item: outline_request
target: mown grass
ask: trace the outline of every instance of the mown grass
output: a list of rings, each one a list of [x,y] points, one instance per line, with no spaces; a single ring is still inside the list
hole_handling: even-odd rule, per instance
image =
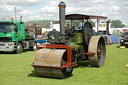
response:
[[[107,48],[107,52],[106,61],[104,66],[99,68],[94,67],[90,67],[88,61],[84,62],[81,62],[78,67],[74,68],[73,75],[73,76],[67,79],[58,79],[48,78],[38,77],[34,74],[33,69],[30,65],[33,61],[34,56],[36,52],[30,51],[23,52],[22,54],[10,54],[12,53],[4,54],[0,54],[0,85],[128,85],[128,68],[125,67],[125,66],[128,62],[128,48],[124,49],[122,49],[118,48],[119,44],[116,44],[112,45],[108,45]]]

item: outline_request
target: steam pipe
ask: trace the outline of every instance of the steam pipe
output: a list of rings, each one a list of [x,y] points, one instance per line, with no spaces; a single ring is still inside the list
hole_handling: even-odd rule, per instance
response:
[[[107,26],[106,27],[107,35],[109,35],[109,21],[106,22]]]
[[[98,36],[99,26],[99,20],[97,18],[97,34]]]
[[[17,19],[16,12],[16,6],[15,9],[15,21]]]
[[[20,20],[22,23],[22,17],[21,15]]]

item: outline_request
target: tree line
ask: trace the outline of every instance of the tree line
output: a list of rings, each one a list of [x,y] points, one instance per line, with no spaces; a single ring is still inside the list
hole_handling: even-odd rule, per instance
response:
[[[39,20],[35,21],[28,21],[27,20],[26,25],[32,24],[31,25],[35,23],[38,25],[39,25],[43,28],[50,28],[50,22],[53,21],[53,24],[56,24],[60,22],[58,21],[52,20]],[[111,28],[122,28],[126,26],[119,20],[108,20],[111,24]],[[91,20],[88,21],[92,24],[93,28],[95,26],[95,22],[94,22]],[[69,23],[68,21],[67,23]]]
[[[120,20],[108,20],[111,24],[112,22],[111,28],[121,28],[125,27],[125,23],[124,25]]]

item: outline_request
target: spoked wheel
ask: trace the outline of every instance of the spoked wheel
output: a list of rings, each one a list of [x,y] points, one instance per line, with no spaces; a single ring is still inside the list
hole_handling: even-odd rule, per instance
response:
[[[105,42],[103,38],[104,37],[98,36],[93,36],[90,41],[89,46],[89,50],[88,48],[89,52],[95,53],[94,54],[89,56],[89,61],[91,66],[99,67],[104,65],[106,54],[106,47]]]
[[[67,58],[66,54],[67,56],[66,50],[62,49],[41,49],[38,51],[37,52],[34,58],[34,65],[37,65],[33,67],[35,68],[34,69],[35,73],[39,76],[47,77],[60,78],[67,78],[71,76],[73,69],[72,67],[62,68],[54,68],[56,67],[60,67],[65,64],[66,64],[66,56]]]

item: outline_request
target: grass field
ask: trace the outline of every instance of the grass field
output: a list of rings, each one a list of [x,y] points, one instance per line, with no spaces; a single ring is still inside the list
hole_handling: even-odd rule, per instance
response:
[[[73,75],[73,76],[67,79],[56,79],[48,78],[38,77],[34,74],[33,69],[30,65],[33,61],[34,56],[36,52],[30,51],[26,51],[21,54],[14,54],[10,53],[6,54],[0,54],[0,85],[128,85],[128,68],[125,67],[125,66],[128,62],[128,48],[124,49],[122,49],[118,48],[119,44],[115,44],[113,45],[108,45],[107,48],[107,52],[106,61],[104,66],[99,68],[93,67],[88,66],[88,62],[82,62],[79,67],[74,68]]]

